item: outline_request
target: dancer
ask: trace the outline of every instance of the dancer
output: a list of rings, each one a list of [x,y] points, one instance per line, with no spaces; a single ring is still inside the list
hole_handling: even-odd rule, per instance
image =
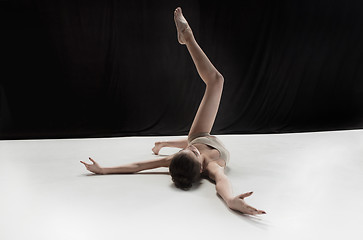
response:
[[[204,95],[197,112],[188,135],[187,139],[172,141],[156,142],[152,150],[157,155],[162,147],[172,147],[181,148],[182,150],[175,154],[162,158],[128,164],[117,167],[105,168],[100,166],[97,162],[90,158],[91,164],[81,161],[89,171],[99,174],[135,173],[144,170],[164,167],[168,168],[173,181],[177,187],[185,190],[191,187],[194,182],[198,181],[202,177],[208,177],[215,182],[217,192],[225,202],[229,208],[249,215],[265,214],[265,212],[252,207],[245,203],[244,198],[251,196],[251,192],[233,196],[231,184],[224,172],[226,165],[229,161],[229,152],[218,138],[209,134],[211,130],[218,110],[223,88],[224,78],[213,65],[202,50],[194,38],[192,30],[182,13],[182,9],[179,6],[174,12],[174,19],[177,31],[177,38],[180,44],[185,45],[190,54],[200,76],[206,86]]]

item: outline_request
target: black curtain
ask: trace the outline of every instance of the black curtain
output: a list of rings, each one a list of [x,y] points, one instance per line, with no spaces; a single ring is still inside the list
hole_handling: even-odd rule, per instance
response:
[[[0,0],[2,33],[1,42],[3,63],[0,84],[0,139],[92,137],[143,135],[178,135],[187,133],[204,92],[204,86],[185,47],[178,44],[173,19],[173,11],[177,6],[181,6],[198,42],[225,79],[225,86],[219,111],[212,134],[275,133],[330,130],[363,128],[363,2],[358,0],[280,0],[207,1],[141,0],[133,1],[103,0]]]

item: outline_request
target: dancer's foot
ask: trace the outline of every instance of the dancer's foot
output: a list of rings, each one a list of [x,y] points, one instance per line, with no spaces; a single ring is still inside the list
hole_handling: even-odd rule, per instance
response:
[[[177,30],[177,34],[178,40],[180,44],[186,44],[187,41],[192,37],[193,37],[192,31],[188,23],[184,17],[182,13],[182,11],[180,7],[179,7],[175,9],[174,14],[174,19]]]
[[[152,148],[152,152],[153,151],[155,155],[158,155],[161,148],[163,148],[163,143],[161,142],[155,142],[155,146]]]

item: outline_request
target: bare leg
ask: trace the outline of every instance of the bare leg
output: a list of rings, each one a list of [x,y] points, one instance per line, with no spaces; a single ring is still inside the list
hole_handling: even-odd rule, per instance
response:
[[[213,81],[217,78],[223,77],[221,75],[213,65],[197,43],[194,37],[192,30],[183,15],[180,6],[174,12],[174,20],[177,28],[178,36],[178,40],[180,44],[185,44],[191,56],[199,74],[203,81],[207,84],[212,81]]]
[[[224,80],[222,75],[216,69],[202,50],[194,38],[193,33],[188,23],[184,17],[181,8],[177,8],[174,12],[174,19],[178,33],[178,40],[180,44],[185,44],[191,56],[200,76],[206,85],[206,89],[204,95],[194,119],[190,130],[188,136],[202,132],[210,132],[213,126],[218,109],[222,93]]]
[[[181,148],[183,149],[187,147],[188,145],[188,140],[186,139],[180,139],[176,140],[172,140],[164,141],[155,142],[155,145],[152,149],[152,150],[156,156],[159,152],[161,148],[166,147],[170,147]]]

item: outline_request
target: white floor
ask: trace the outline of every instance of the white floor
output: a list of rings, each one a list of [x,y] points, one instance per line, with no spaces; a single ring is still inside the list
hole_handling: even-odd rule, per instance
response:
[[[227,173],[232,182],[235,194],[254,191],[253,195],[245,200],[250,204],[268,213],[257,217],[245,216],[229,210],[215,192],[215,186],[205,179],[199,186],[189,191],[178,190],[174,187],[166,169],[157,169],[144,174],[126,175],[89,175],[79,161],[86,160],[90,156],[104,166],[110,166],[158,157],[150,154],[154,141],[173,138],[171,137],[132,137],[122,138],[11,141],[0,141],[0,240],[35,239],[39,240],[68,239],[195,239],[201,237],[205,239],[296,239],[363,239],[363,130],[273,135],[223,135],[219,136],[231,152],[231,160]],[[172,154],[175,150],[170,148],[162,150],[161,154]]]

